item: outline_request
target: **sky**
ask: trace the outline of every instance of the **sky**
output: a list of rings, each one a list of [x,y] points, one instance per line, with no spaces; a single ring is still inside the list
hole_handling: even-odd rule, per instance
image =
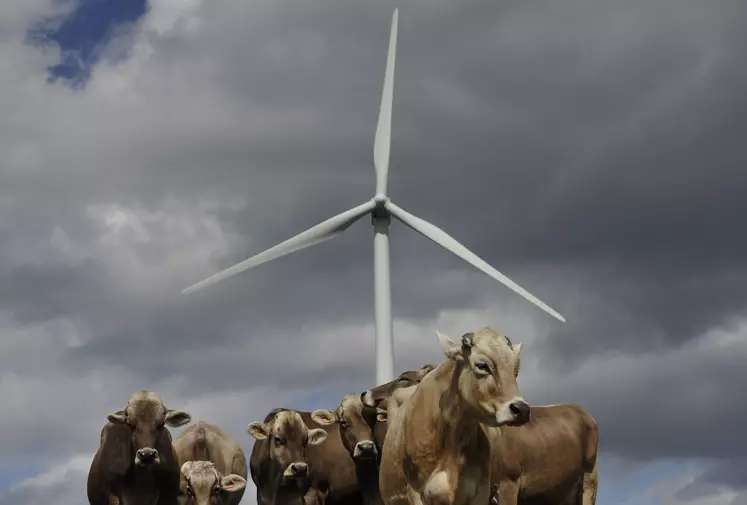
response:
[[[84,504],[86,475],[108,413],[123,408],[131,392],[144,387],[158,393],[167,405],[223,427],[250,453],[253,442],[245,427],[275,407],[333,408],[343,395],[374,385],[372,229],[365,218],[334,240],[283,258],[188,297],[181,289],[365,200],[374,193],[373,146],[392,11],[400,6],[389,192],[396,204],[439,226],[567,318],[564,325],[480,272],[395,221],[391,230],[396,372],[442,360],[435,330],[455,337],[488,324],[524,344],[519,387],[531,404],[577,403],[595,417],[600,426],[600,505],[747,505],[747,415],[742,384],[747,383],[747,247],[742,220],[747,210],[747,94],[747,4],[740,0],[658,0],[408,1],[172,0],[5,0],[0,3],[0,436],[0,505]],[[255,504],[251,483],[243,502]]]

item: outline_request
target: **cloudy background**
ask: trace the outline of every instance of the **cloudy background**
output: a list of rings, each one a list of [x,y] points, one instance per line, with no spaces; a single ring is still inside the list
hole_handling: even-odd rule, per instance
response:
[[[2,0],[0,15],[0,505],[85,504],[85,477],[107,413],[122,408],[134,389],[155,389],[169,406],[223,426],[250,452],[252,443],[245,426],[278,405],[307,409],[334,406],[342,395],[364,389],[374,381],[372,231],[366,218],[335,240],[279,260],[187,298],[180,289],[372,196],[372,151],[392,9],[400,7],[390,192],[396,203],[445,230],[568,318],[565,325],[395,221],[391,233],[397,371],[441,359],[434,329],[457,335],[489,323],[525,344],[520,386],[532,403],[578,402],[598,420],[601,432],[599,505],[742,505],[747,503],[747,414],[743,386],[747,381],[747,169],[747,66],[747,4],[740,0],[548,0],[476,2],[429,0],[354,2],[339,0],[149,0]],[[251,484],[244,501],[255,503]]]

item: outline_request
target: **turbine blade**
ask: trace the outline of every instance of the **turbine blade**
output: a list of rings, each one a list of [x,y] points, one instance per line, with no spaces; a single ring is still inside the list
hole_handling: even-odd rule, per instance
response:
[[[396,218],[414,230],[453,253],[500,282],[561,321],[566,322],[564,317],[503,274],[498,271],[438,227],[406,211],[390,201],[386,205],[386,209]]]
[[[398,19],[398,7],[393,13],[383,90],[374,145],[374,164],[376,172],[376,195],[385,195],[387,190],[387,181],[390,155],[393,90],[393,84],[396,54]]]
[[[365,203],[335,216],[267,250],[209,277],[183,290],[182,294],[188,294],[235,275],[246,270],[305,248],[330,240],[346,230],[349,226],[374,209],[376,204],[372,201]]]

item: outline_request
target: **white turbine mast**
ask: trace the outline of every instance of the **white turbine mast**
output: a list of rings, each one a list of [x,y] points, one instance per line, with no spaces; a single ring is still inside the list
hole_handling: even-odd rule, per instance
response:
[[[484,261],[441,229],[395,205],[387,195],[387,181],[390,153],[393,88],[397,35],[398,8],[393,13],[383,90],[374,145],[374,164],[376,175],[376,185],[375,194],[371,200],[337,215],[269,249],[209,277],[183,290],[183,294],[191,293],[247,270],[291,253],[329,240],[340,234],[365,215],[371,214],[374,231],[375,340],[376,370],[376,384],[382,384],[394,378],[393,328],[391,302],[389,249],[389,234],[390,218],[393,217],[500,282],[564,323],[564,317]]]

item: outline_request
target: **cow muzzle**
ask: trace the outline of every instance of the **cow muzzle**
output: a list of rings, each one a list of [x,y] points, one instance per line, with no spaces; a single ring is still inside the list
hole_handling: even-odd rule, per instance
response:
[[[136,466],[144,467],[147,468],[157,464],[160,462],[159,454],[158,451],[152,448],[147,447],[137,451],[135,457],[135,462]]]
[[[376,406],[375,401],[372,394],[370,390],[368,390],[362,393],[361,394],[361,400],[364,405],[371,408]]]
[[[505,424],[512,426],[520,426],[529,422],[531,418],[531,409],[527,402],[522,398],[518,398],[508,403],[508,419],[505,420]],[[500,422],[500,418],[496,420]]]
[[[288,479],[302,478],[307,476],[309,470],[307,464],[303,462],[296,462],[289,464],[282,476]]]
[[[375,458],[377,454],[377,450],[375,444],[369,440],[365,440],[357,443],[355,447],[353,457],[356,459],[366,459]]]

